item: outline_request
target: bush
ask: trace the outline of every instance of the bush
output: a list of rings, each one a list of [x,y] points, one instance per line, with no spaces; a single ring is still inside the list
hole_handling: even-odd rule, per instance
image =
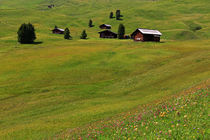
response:
[[[18,35],[18,42],[20,42],[22,44],[33,43],[36,38],[34,26],[31,24],[30,23],[26,24],[25,23],[21,25],[17,33]]]
[[[194,32],[198,30],[201,30],[202,28],[200,25],[193,23],[189,25],[190,30],[194,31]]]

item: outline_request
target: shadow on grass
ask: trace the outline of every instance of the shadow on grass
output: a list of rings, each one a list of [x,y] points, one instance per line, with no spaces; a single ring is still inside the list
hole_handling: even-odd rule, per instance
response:
[[[122,21],[124,19],[120,18],[116,20]]]
[[[41,41],[37,42],[34,42],[30,44],[38,45],[44,43]]]

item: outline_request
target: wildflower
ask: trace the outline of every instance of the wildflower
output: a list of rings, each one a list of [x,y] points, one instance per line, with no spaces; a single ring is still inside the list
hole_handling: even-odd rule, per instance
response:
[[[180,113],[178,110],[176,113],[179,117]]]
[[[187,115],[184,115],[184,118],[187,118]]]
[[[169,134],[173,133],[172,132],[172,130],[168,130]]]
[[[163,131],[159,131],[160,135],[162,132]]]
[[[176,126],[178,127],[179,125],[177,122]]]
[[[170,126],[173,128],[174,126],[175,125]]]

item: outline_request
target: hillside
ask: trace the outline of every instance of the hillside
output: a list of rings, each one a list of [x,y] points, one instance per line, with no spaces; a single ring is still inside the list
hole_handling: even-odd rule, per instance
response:
[[[208,0],[159,0],[155,1],[151,0],[127,0],[35,0],[31,1],[21,0],[0,0],[0,119],[0,139],[46,139],[51,138],[69,129],[85,125],[89,123],[113,116],[122,112],[127,111],[141,104],[150,103],[155,100],[163,98],[168,95],[172,95],[198,84],[210,78],[210,50],[209,46],[210,38],[210,4]],[[137,28],[148,28],[160,30],[163,34],[161,39],[161,43],[151,43],[153,42],[138,43],[131,40],[105,39],[99,39],[98,33],[100,30],[97,26],[103,23],[111,24],[116,33],[120,23],[124,24],[126,28],[126,34],[130,34]],[[35,25],[37,37],[36,44],[26,44],[22,45],[17,43],[17,31],[20,25],[25,22],[30,22]],[[64,40],[62,35],[54,35],[50,30],[56,25],[61,28],[69,27],[74,40]],[[124,19],[118,22],[114,19],[109,19],[109,14],[112,10],[115,13],[116,9],[120,9]],[[83,29],[87,29],[88,40],[80,40],[79,37]],[[87,28],[89,19],[92,19],[95,27],[91,28]],[[194,26],[202,26],[201,30],[193,31]],[[55,8],[50,9],[46,6],[50,4],[55,4]]]

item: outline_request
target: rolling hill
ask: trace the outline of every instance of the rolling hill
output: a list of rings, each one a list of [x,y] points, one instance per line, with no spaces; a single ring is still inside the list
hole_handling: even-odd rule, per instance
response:
[[[32,1],[20,0],[0,0],[0,119],[0,139],[49,139],[72,128],[79,127],[98,120],[110,117],[133,108],[139,105],[163,98],[168,95],[172,95],[198,84],[210,78],[210,50],[209,46],[210,38],[210,4],[208,0],[134,0],[92,0],[36,0]],[[138,43],[131,40],[103,39],[99,39],[98,32],[101,30],[97,27],[102,23],[111,24],[113,29],[116,33],[121,22],[126,26],[126,34],[130,34],[137,28],[159,29],[163,34],[160,43],[144,42],[146,43]],[[35,26],[37,37],[37,44],[27,44],[21,45],[17,43],[17,31],[20,25],[25,22],[26,23],[30,22]],[[61,28],[69,27],[74,40],[64,40],[62,35],[54,35],[50,30],[56,25]],[[109,19],[109,12],[114,11],[120,9],[124,19],[120,21],[113,19]],[[88,36],[88,40],[79,40],[82,29],[86,29]],[[89,19],[93,20],[94,28],[88,28],[88,24]],[[50,9],[46,6],[50,4],[55,4],[54,8]],[[193,30],[198,26],[202,26],[201,30]]]

